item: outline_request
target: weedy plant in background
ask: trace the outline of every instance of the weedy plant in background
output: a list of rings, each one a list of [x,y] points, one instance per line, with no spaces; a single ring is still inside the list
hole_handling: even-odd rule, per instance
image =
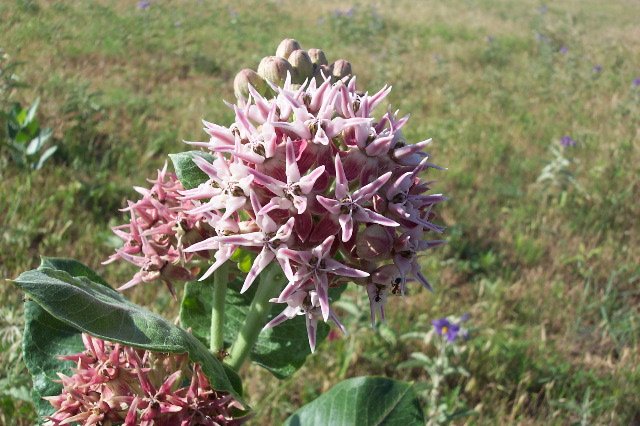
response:
[[[36,113],[39,105],[39,98],[28,108],[22,107],[19,103],[15,103],[9,112],[6,116],[7,136],[7,145],[14,161],[18,166],[35,170],[39,170],[50,157],[56,152],[57,148],[55,145],[47,147],[47,143],[52,135],[52,130],[49,128],[41,128],[39,123],[36,117]]]
[[[401,339],[411,340],[416,339],[422,340],[425,344],[436,347],[437,356],[431,356],[422,352],[415,352],[411,354],[411,359],[400,364],[397,368],[421,368],[428,374],[430,381],[419,384],[417,390],[421,398],[425,400],[427,408],[427,425],[447,424],[454,420],[476,414],[473,410],[468,409],[461,400],[459,396],[461,390],[459,386],[453,389],[447,384],[462,377],[468,377],[469,373],[461,364],[460,360],[467,350],[465,342],[469,337],[469,332],[463,325],[469,318],[468,314],[458,318],[442,318],[432,321],[433,329],[426,332],[410,332],[403,335]]]
[[[545,189],[546,197],[559,196],[561,206],[565,201],[567,191],[572,187],[581,194],[587,196],[586,192],[575,178],[575,172],[577,165],[577,161],[571,155],[571,150],[576,149],[578,142],[566,134],[560,139],[559,143],[553,143],[550,147],[550,152],[554,158],[543,168],[536,182],[541,185]]]
[[[431,140],[410,144],[401,133],[409,118],[392,111],[373,114],[391,90],[386,86],[375,92],[358,90],[350,62],[341,59],[330,64],[321,49],[302,50],[295,40],[287,39],[254,70],[243,69],[233,82],[238,102],[229,105],[236,117],[229,127],[204,121],[208,141],[186,143],[200,149],[171,155],[175,173],[165,164],[148,188],[136,187],[141,199],[127,202],[128,223],[113,228],[124,244],[104,263],[125,260],[139,269],[118,291],[162,281],[175,297],[175,283],[185,282],[179,326],[127,300],[86,266],[71,260],[44,258],[39,269],[21,274],[15,282],[28,296],[24,342],[25,361],[34,379],[34,400],[47,424],[201,425],[242,424],[252,415],[238,373],[248,359],[281,378],[292,375],[328,334],[328,323],[347,333],[332,304],[350,282],[368,294],[372,322],[384,319],[388,297],[407,295],[410,284],[432,290],[418,263],[418,255],[444,242],[436,237],[443,232],[432,209],[446,197],[430,193],[432,183],[420,176],[429,169],[438,169],[423,150]],[[287,424],[336,424],[425,423],[419,401],[410,384],[381,377],[359,377],[341,383],[288,417]]]
[[[44,164],[57,150],[56,146],[47,147],[47,143],[51,136],[51,129],[41,128],[36,116],[39,103],[39,98],[28,108],[23,107],[19,102],[11,102],[11,96],[15,89],[26,86],[18,78],[15,72],[20,63],[14,61],[0,48],[0,118],[2,122],[3,131],[0,135],[2,139],[1,148],[8,151],[11,158],[17,166],[37,170],[41,168]]]

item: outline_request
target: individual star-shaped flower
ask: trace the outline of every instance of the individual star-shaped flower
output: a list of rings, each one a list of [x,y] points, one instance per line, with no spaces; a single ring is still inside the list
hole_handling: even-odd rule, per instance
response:
[[[423,217],[422,211],[426,208],[448,199],[441,194],[421,195],[420,191],[414,195],[414,188],[418,188],[422,190],[424,185],[419,184],[419,180],[416,175],[427,166],[425,160],[412,171],[406,172],[387,187],[386,192],[386,197],[388,204],[388,210],[398,216],[401,220],[427,228],[438,233],[442,233],[444,228],[430,222]]]
[[[278,251],[278,257],[284,258],[288,266],[292,260],[297,266],[297,272],[291,276],[292,267],[288,267],[283,269],[289,280],[288,284],[279,297],[279,301],[286,301],[294,291],[310,283],[314,286],[318,296],[323,318],[327,322],[330,312],[328,292],[329,286],[328,274],[352,278],[363,278],[369,276],[369,273],[345,265],[333,259],[330,252],[335,236],[330,236],[319,245],[308,251],[299,251],[283,248]]]
[[[220,153],[216,153],[218,157],[213,164],[199,156],[194,156],[193,161],[199,168],[209,176],[209,180],[201,184],[196,188],[180,192],[187,199],[210,200],[188,211],[191,214],[200,214],[225,209],[222,219],[226,219],[245,205],[254,176],[248,173],[249,168],[237,161],[229,164]]]
[[[402,283],[400,287],[400,292],[404,295],[405,289],[406,277],[409,273],[429,291],[433,291],[432,287],[426,278],[422,273],[417,257],[417,252],[425,250],[446,243],[442,240],[431,240],[433,241],[422,240],[423,230],[421,226],[416,226],[399,236],[394,244],[394,253],[393,260],[402,276]]]
[[[296,290],[285,302],[278,299],[272,299],[271,302],[284,303],[288,305],[282,312],[265,325],[264,329],[272,328],[289,319],[291,319],[299,315],[305,315],[309,344],[312,352],[314,352],[316,345],[316,339],[317,323],[319,319],[323,317],[320,306],[320,300],[316,291]],[[329,308],[329,317],[339,328],[346,336],[347,331],[333,310]]]
[[[255,177],[255,181],[263,185],[276,196],[269,201],[260,211],[255,213],[265,214],[275,209],[293,210],[300,214],[304,213],[307,207],[307,196],[312,190],[317,180],[325,171],[325,167],[321,165],[305,176],[301,176],[299,168],[297,163],[294,144],[291,140],[287,140],[286,145],[286,183],[265,174],[256,170],[250,170],[250,173]]]
[[[331,199],[318,195],[316,200],[332,214],[338,216],[338,220],[342,230],[341,237],[344,242],[348,241],[352,237],[354,226],[354,221],[369,223],[376,223],[381,225],[394,227],[399,225],[398,223],[362,206],[361,204],[371,199],[389,179],[393,172],[385,173],[369,184],[362,187],[351,194],[349,192],[349,183],[346,178],[342,163],[339,155],[336,155],[335,162],[336,175],[335,192],[335,199]]]
[[[217,237],[212,237],[191,245],[183,251],[186,252],[196,252],[212,250],[216,250],[214,257],[215,261],[203,275],[199,278],[200,282],[208,277],[231,257],[238,247],[234,244],[223,243],[214,239]],[[228,235],[240,232],[240,225],[234,220],[229,218],[225,219],[210,212],[210,221],[213,225],[217,236]]]
[[[283,246],[290,238],[294,225],[294,218],[292,217],[283,225],[279,227],[274,220],[266,214],[260,214],[261,207],[255,192],[251,191],[250,197],[253,209],[256,214],[256,222],[260,229],[259,231],[241,234],[214,237],[210,240],[225,245],[256,247],[262,247],[262,249],[254,261],[252,267],[248,273],[240,292],[244,293],[250,286],[258,275],[276,258],[276,254],[279,248]],[[287,266],[281,258],[277,258],[283,269]]]

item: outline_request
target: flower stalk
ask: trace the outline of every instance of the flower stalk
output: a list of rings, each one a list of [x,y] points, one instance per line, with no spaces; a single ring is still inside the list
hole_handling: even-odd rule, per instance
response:
[[[271,306],[269,300],[278,295],[286,280],[282,271],[277,263],[271,263],[259,277],[260,282],[255,295],[250,306],[246,319],[235,341],[230,350],[230,354],[226,361],[229,366],[235,370],[238,371],[254,346],[260,333],[265,325]]]
[[[213,301],[211,314],[210,337],[210,349],[213,354],[217,356],[224,350],[224,321],[225,299],[229,274],[229,262],[226,262],[216,270],[213,277]]]

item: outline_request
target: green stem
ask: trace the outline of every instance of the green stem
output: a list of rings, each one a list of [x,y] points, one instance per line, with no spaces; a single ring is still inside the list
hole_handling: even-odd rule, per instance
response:
[[[222,265],[214,272],[213,283],[213,302],[211,314],[210,337],[210,351],[217,356],[219,352],[224,349],[224,320],[225,298],[227,289],[228,275],[228,261]]]
[[[277,263],[273,263],[265,269],[259,278],[259,283],[253,283],[258,287],[249,309],[246,319],[234,343],[231,348],[229,357],[226,361],[228,365],[236,371],[240,368],[252,349],[260,333],[266,322],[270,308],[269,299],[277,295],[284,282],[284,278],[281,268]]]

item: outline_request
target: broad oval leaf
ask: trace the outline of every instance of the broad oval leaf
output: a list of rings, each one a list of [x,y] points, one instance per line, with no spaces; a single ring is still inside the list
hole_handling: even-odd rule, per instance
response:
[[[359,377],[346,380],[339,383],[318,398],[301,408],[286,420],[285,425],[290,426],[322,425],[361,426],[402,426],[425,425],[424,416],[417,397],[411,384],[382,377]]]
[[[72,362],[58,359],[59,355],[66,355],[83,351],[84,347],[81,337],[81,332],[50,315],[34,301],[26,301],[24,310],[25,326],[23,340],[23,358],[33,381],[32,400],[40,417],[52,415],[55,411],[49,402],[41,398],[48,396],[58,395],[62,390],[61,384],[56,382],[59,378],[56,373],[60,372],[66,375],[71,375]]]
[[[298,316],[275,327],[261,332],[255,346],[250,355],[251,360],[269,371],[280,380],[290,376],[302,366],[311,352],[309,346],[305,320],[303,316]],[[186,285],[180,312],[181,325],[186,328],[191,328],[193,334],[208,346],[210,335],[211,314],[214,284],[205,282],[190,282]],[[236,279],[228,284],[225,302],[224,340],[227,348],[231,345],[243,324],[259,282],[257,281],[243,294],[238,293],[243,284],[241,280]],[[317,331],[317,341],[322,342],[328,335],[330,327],[323,323],[319,323]],[[278,314],[287,306],[283,304],[273,304],[269,316],[268,321]],[[331,297],[336,299],[344,288],[330,290]]]
[[[80,331],[58,320],[43,309],[35,301],[27,301],[25,305],[25,326],[23,342],[23,348],[24,360],[33,382],[32,399],[40,417],[51,415],[55,411],[51,405],[41,397],[61,394],[62,385],[56,382],[59,378],[56,373],[60,372],[67,375],[71,374],[72,362],[60,360],[57,356],[80,352],[84,349]],[[40,268],[50,268],[66,271],[74,277],[83,276],[103,285],[109,286],[100,276],[87,266],[73,259],[42,257]]]
[[[97,283],[82,275],[74,276],[66,271],[41,265],[40,269],[24,272],[15,280],[15,284],[24,291],[51,316],[73,329],[107,340],[138,348],[167,353],[188,353],[190,360],[201,365],[213,388],[228,392],[241,402],[241,391],[238,387],[239,379],[216,358],[191,334],[144,308],[130,302],[119,293],[103,284]]]
[[[108,283],[103,278],[90,268],[84,264],[74,259],[47,257],[43,256],[41,259],[41,263],[38,269],[49,268],[68,272],[68,273],[74,277],[85,277],[94,282],[110,287]]]
[[[201,151],[188,151],[175,154],[169,154],[178,178],[185,189],[192,189],[205,182],[209,179],[208,175],[201,170],[193,161],[193,156],[199,156],[211,162],[215,159],[211,154]]]

